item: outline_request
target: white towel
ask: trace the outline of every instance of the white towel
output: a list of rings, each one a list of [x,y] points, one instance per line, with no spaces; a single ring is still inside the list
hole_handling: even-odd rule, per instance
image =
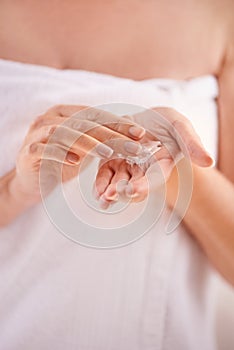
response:
[[[0,343],[3,350],[40,349],[116,350],[181,349],[179,350],[215,349],[215,339],[213,325],[212,269],[195,242],[191,240],[182,224],[172,235],[166,236],[164,230],[165,221],[164,217],[142,238],[132,244],[118,249],[106,250],[96,250],[80,246],[63,236],[50,221],[41,204],[25,213],[6,228],[0,231]],[[1,129],[0,150],[0,175],[4,174],[14,166],[16,156],[30,123],[48,108],[56,104],[75,104],[98,105],[115,102],[140,105],[145,107],[162,106],[170,106],[176,108],[190,119],[209,152],[216,158],[217,150],[217,112],[215,100],[218,94],[217,83],[214,77],[206,76],[187,81],[177,81],[165,79],[151,79],[140,82],[92,72],[68,70],[62,71],[50,68],[0,60],[0,123]],[[131,113],[134,108],[129,106]]]

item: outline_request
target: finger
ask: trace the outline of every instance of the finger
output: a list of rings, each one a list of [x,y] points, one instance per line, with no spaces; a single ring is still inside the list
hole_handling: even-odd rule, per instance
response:
[[[105,143],[111,147],[115,152],[123,155],[127,155],[131,154],[136,155],[140,153],[142,149],[142,145],[137,142],[132,141],[131,139],[115,131],[110,129],[104,125],[101,125],[95,122],[88,120],[82,120],[78,118],[73,117],[66,120],[63,124],[63,126],[85,133],[93,138]]]
[[[112,115],[112,118],[118,119],[118,126],[116,121],[114,126],[112,127],[118,131],[113,130],[107,126],[98,124],[98,123],[82,119],[83,118],[87,117],[87,110],[91,110],[83,106],[55,106],[49,110],[46,114],[39,117],[36,120],[30,127],[30,131],[27,137],[27,143],[35,142],[46,142],[49,137],[55,130],[56,125],[64,126],[87,134],[94,138],[103,142],[109,142],[116,153],[119,153],[125,155],[131,154],[136,155],[140,153],[142,148],[137,142],[132,142],[130,138],[123,135],[128,132],[124,129],[131,127],[133,123],[130,126],[120,122],[121,118]],[[76,113],[74,117],[72,114],[78,110],[82,111],[82,113]],[[121,140],[125,136],[126,142]],[[106,118],[110,114],[106,112]]]
[[[51,123],[51,120],[50,123],[44,125],[39,127],[40,128],[35,128],[31,129],[25,139],[25,143],[29,144],[34,143],[46,143],[53,134],[58,126],[58,124]]]
[[[75,114],[72,116],[83,120],[89,120],[101,125],[104,125],[112,130],[113,130],[121,134],[137,140],[141,138],[144,134],[145,133],[145,129],[141,126],[132,121],[123,120],[123,118],[117,116],[109,112],[100,109],[94,108],[86,108]]]
[[[145,172],[140,166],[136,164],[131,164],[133,165],[128,165],[128,171],[131,176],[131,181],[132,181],[142,178],[144,176]]]
[[[82,110],[89,109],[89,106],[83,105],[68,105],[58,104],[49,109],[46,113],[49,117],[56,117],[56,116],[68,118],[72,116],[72,115],[81,111]]]
[[[137,202],[145,200],[148,195],[149,189],[148,181],[146,176],[145,175],[136,179],[132,178],[128,184],[125,190],[125,193],[128,198],[132,198],[130,199],[134,202]]]
[[[53,116],[53,117],[46,114],[39,117],[32,123],[30,127],[29,132],[34,132],[45,126],[59,125],[65,121],[67,119],[63,117]]]
[[[203,145],[198,135],[189,120],[181,114],[175,110],[170,108],[155,108],[154,110],[162,115],[171,125],[171,129],[174,136],[181,149],[185,156],[188,154],[193,162],[198,165],[203,167],[207,167],[213,165],[213,159],[206,150]]]
[[[60,144],[70,151],[74,152],[79,154],[79,150],[84,153],[103,158],[109,158],[113,153],[113,149],[108,146],[104,144],[96,139],[90,136],[79,131],[73,130],[66,127],[62,125],[60,125],[51,136],[48,143],[58,143]]]
[[[75,165],[79,164],[80,160],[80,156],[78,154],[71,152],[69,152],[65,149],[60,146],[62,145],[50,144],[37,143],[33,143],[27,146],[27,154],[31,157],[33,161],[42,160],[44,160],[42,159],[54,161],[60,163],[64,163],[68,165]]]
[[[78,152],[79,148],[83,153],[89,153],[94,156],[109,158],[113,153],[112,148],[100,142],[96,139],[90,135],[83,134],[83,132],[70,129],[64,126],[67,124],[55,124],[45,125],[29,133],[26,139],[26,143],[44,143],[48,142],[53,143],[60,143],[67,147],[67,149],[71,148],[71,150]],[[124,145],[121,146],[121,142],[118,151],[123,152]],[[116,148],[118,147],[114,145]]]
[[[55,105],[49,109],[43,114],[36,118],[36,120],[31,124],[30,129],[31,130],[37,129],[38,128],[44,125],[50,125],[51,123],[56,124],[60,124],[65,120],[73,115],[73,114],[78,112],[84,109],[88,108],[88,106],[78,105]]]
[[[99,204],[101,208],[105,210],[108,209],[108,208],[111,204],[111,202],[107,200],[102,196],[101,196],[99,200]]]
[[[135,164],[129,166],[129,173],[131,174],[131,178],[127,187],[125,190],[125,195],[130,198],[135,202],[142,201],[145,199],[148,193],[148,181],[145,175],[145,173],[146,169],[142,168]]]
[[[123,195],[125,191],[126,186],[131,177],[130,173],[128,171],[128,164],[124,161],[122,161],[120,165],[116,164],[115,165],[116,170],[111,180],[111,182],[108,186],[103,194],[104,198],[110,201],[116,201],[119,199],[119,195]]]
[[[173,125],[175,129],[176,139],[184,155],[187,156],[187,152],[188,153],[193,163],[199,166],[204,167],[208,167],[212,165],[213,164],[213,160],[212,158],[206,150],[203,145],[199,137],[196,133],[192,125],[186,121],[186,122],[179,121],[175,121]]]
[[[108,186],[111,182],[111,180],[114,174],[113,170],[110,168],[109,163],[108,161],[107,163],[106,163],[100,167],[97,173],[95,182],[94,187],[94,194],[96,198],[97,199],[101,197],[101,196],[105,191]]]

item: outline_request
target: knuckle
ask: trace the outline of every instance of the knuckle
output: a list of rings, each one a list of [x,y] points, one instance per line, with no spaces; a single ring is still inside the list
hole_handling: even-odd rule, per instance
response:
[[[93,114],[94,118],[99,119],[102,117],[103,113],[104,112],[100,109],[96,109],[95,108],[91,109],[92,113],[90,114]]]
[[[68,118],[68,119],[64,121],[62,125],[65,127],[72,128],[76,127],[75,126],[78,122],[77,118],[72,117]]]
[[[28,149],[28,153],[32,155],[33,155],[37,152],[38,148],[38,144],[37,143],[33,143],[29,145]]]
[[[47,135],[50,136],[54,134],[57,128],[57,126],[55,125],[50,125],[52,126],[48,126],[47,129]]]
[[[85,115],[88,120],[96,122],[101,125],[105,124],[105,111],[102,110],[97,108],[89,108],[85,110],[84,111]]]
[[[80,121],[76,126],[76,130],[77,130],[83,133],[87,133],[92,131],[93,130],[97,128],[98,124],[94,122],[86,120],[82,120],[84,121]]]
[[[172,124],[172,128],[178,132],[179,132],[184,128],[188,126],[189,124],[187,120],[176,119],[174,120],[173,120],[171,124]]]
[[[181,120],[177,119],[176,119],[172,121],[172,126],[175,128],[177,128],[181,126]]]
[[[113,129],[117,132],[121,132],[123,129],[123,123],[120,121],[115,121],[117,122],[113,123]]]
[[[88,109],[86,112],[85,110],[87,117],[87,119],[91,121],[100,121],[101,114],[101,110],[96,109],[92,108]]]
[[[65,120],[64,126],[68,127],[75,130],[78,130],[82,128],[82,123],[84,123],[84,121],[74,117],[69,118],[66,122]]]

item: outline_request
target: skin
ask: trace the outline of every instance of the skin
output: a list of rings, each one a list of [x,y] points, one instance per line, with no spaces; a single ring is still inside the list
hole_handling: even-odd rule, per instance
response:
[[[145,199],[151,189],[148,187],[147,172],[156,161],[159,166],[162,173],[161,182],[167,180],[176,164],[184,157],[189,157],[191,162],[201,167],[208,167],[214,162],[202,145],[198,136],[188,119],[176,111],[171,108],[152,108],[150,113],[146,112],[133,115],[130,119],[145,127],[146,131],[145,135],[140,139],[140,143],[147,144],[160,140],[161,144],[161,149],[140,166],[136,164],[132,165],[128,163],[125,159],[117,160],[114,153],[110,161],[101,161],[95,184],[97,196],[101,201],[102,208],[106,208],[114,202],[119,200],[119,194],[123,197],[131,198],[133,202],[138,202]],[[118,181],[125,180],[126,186],[121,185],[121,191],[118,190]],[[151,129],[146,129],[149,124]]]
[[[213,0],[197,1],[193,0],[163,1],[118,0],[108,1],[80,1],[70,0],[65,2],[60,0],[36,2],[31,0],[16,2],[3,0],[0,4],[0,37],[1,57],[7,59],[59,68],[84,69],[140,80],[148,78],[168,77],[174,79],[185,79],[207,74],[215,74],[218,80],[220,92],[218,100],[219,134],[219,160],[216,168],[203,168],[194,164],[194,188],[191,203],[183,220],[189,231],[217,269],[234,286],[234,183],[233,143],[234,123],[233,111],[234,107],[233,93],[234,89],[234,27],[233,23],[234,3],[230,0]],[[12,220],[22,211],[32,204],[30,199],[19,194],[19,186],[16,180],[16,170],[14,169],[1,179],[1,189],[0,206],[4,209],[8,222]],[[168,206],[173,206],[177,191],[177,179],[175,169],[167,181],[168,197]],[[10,205],[5,208],[6,199]]]

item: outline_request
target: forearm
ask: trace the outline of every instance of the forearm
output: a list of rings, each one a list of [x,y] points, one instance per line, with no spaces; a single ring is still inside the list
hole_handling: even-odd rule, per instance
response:
[[[229,181],[215,168],[201,168],[193,165],[193,189],[191,201],[188,209],[183,219],[184,224],[186,225],[191,233],[199,243],[210,260],[219,272],[234,285],[234,185]],[[177,196],[177,178],[176,171],[174,171],[168,182],[168,190],[167,199],[169,206],[173,206]]]
[[[0,227],[6,226],[14,220],[18,216],[22,213],[28,208],[32,205],[26,198],[20,198],[20,196],[15,194],[15,186],[14,182],[15,174],[15,170],[8,173],[0,179]]]

